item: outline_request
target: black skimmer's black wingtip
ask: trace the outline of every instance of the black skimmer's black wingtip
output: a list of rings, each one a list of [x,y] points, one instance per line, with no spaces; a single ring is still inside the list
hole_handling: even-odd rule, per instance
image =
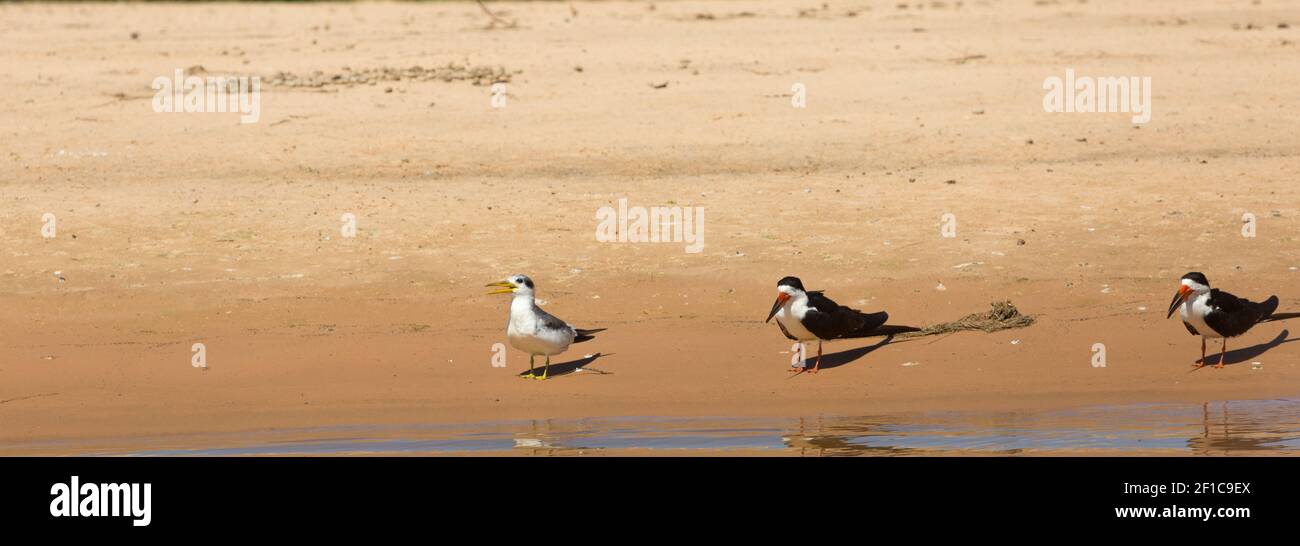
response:
[[[1262,322],[1271,319],[1276,311],[1280,303],[1279,298],[1275,295],[1273,295],[1264,301],[1259,303],[1259,321]]]
[[[1300,318],[1300,312],[1293,312],[1277,313],[1276,310],[1280,303],[1278,297],[1275,295],[1261,303],[1261,318],[1258,322],[1273,322],[1287,320],[1295,318]]]

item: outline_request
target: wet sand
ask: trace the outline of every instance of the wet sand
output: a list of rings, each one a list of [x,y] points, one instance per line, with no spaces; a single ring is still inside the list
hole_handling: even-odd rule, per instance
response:
[[[892,2],[678,2],[569,4],[491,4],[519,28],[494,30],[473,3],[273,5],[0,5],[7,89],[0,97],[0,244],[0,446],[63,441],[127,442],[137,437],[361,424],[451,423],[596,416],[782,416],[946,410],[1039,410],[1090,405],[1280,398],[1300,392],[1298,322],[1266,324],[1231,342],[1227,368],[1193,370],[1199,343],[1164,312],[1181,274],[1202,270],[1216,286],[1253,299],[1278,294],[1284,311],[1300,310],[1300,162],[1294,90],[1300,83],[1300,8],[1275,2],[1230,9],[1213,2],[1024,2],[899,5]],[[788,374],[790,342],[763,319],[785,274],[851,307],[890,311],[894,323],[921,325],[952,320],[1006,298],[1038,320],[1031,328],[926,338],[860,351],[875,340],[829,342],[832,366],[816,376]],[[446,64],[500,68],[510,74],[506,108],[492,108],[490,87],[466,80],[265,88],[259,124],[240,125],[235,114],[157,114],[150,109],[152,79],[195,65],[216,74],[331,74]],[[492,367],[494,343],[503,343],[508,300],[482,287],[513,272],[532,276],[547,310],[583,328],[609,328],[554,362],[600,353],[587,369],[543,382],[516,379],[528,358],[510,348],[506,368]],[[1153,120],[1138,130],[1125,114],[1052,114],[1042,111],[1042,81],[1071,67],[1081,74],[1152,76]],[[706,210],[704,251],[688,255],[679,244],[600,243],[594,238],[596,211],[623,198],[635,205],[700,206]],[[808,88],[808,108],[791,108],[789,93],[796,82]],[[191,367],[192,344],[206,344],[208,370]],[[940,219],[949,212],[957,218],[957,238],[940,237]],[[357,237],[340,237],[340,216],[358,217]],[[1244,213],[1258,217],[1257,237],[1240,236]],[[58,218],[56,238],[40,236],[46,212]],[[1091,365],[1096,342],[1106,345],[1107,366]]]

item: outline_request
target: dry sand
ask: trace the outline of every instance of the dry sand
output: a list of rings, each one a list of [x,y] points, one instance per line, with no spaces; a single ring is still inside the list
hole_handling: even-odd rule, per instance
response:
[[[474,3],[268,5],[0,4],[4,82],[0,108],[0,453],[59,452],[54,441],[361,423],[430,423],[598,415],[808,415],[1283,397],[1300,392],[1300,344],[1258,347],[1225,369],[1193,369],[1199,343],[1163,312],[1183,272],[1203,270],[1215,285],[1246,297],[1280,296],[1283,310],[1300,310],[1300,109],[1300,6],[1277,1],[829,2],[490,3],[515,29],[494,28]],[[990,334],[966,333],[891,344],[814,376],[788,374],[790,344],[764,317],[783,275],[796,275],[846,305],[890,312],[895,323],[919,325],[951,320],[1005,298],[1039,319],[1033,327]],[[259,124],[239,125],[236,114],[162,114],[151,111],[151,80],[194,65],[216,74],[308,76],[452,63],[510,72],[506,108],[491,108],[489,87],[469,81],[397,81],[358,86],[266,87]],[[543,382],[516,379],[527,358],[511,348],[507,369],[492,367],[492,345],[503,341],[508,300],[482,287],[511,273],[531,274],[549,311],[582,327],[609,329],[555,361],[601,352],[592,369]],[[1084,75],[1153,77],[1153,121],[1136,129],[1125,114],[1050,114],[1042,111],[1042,81],[1071,68]],[[595,241],[595,211],[622,198],[641,205],[704,206],[706,249],[687,255],[680,244],[609,244]],[[1263,324],[1228,347],[1257,347],[1300,325]],[[207,371],[190,366],[193,343],[207,345]],[[357,238],[339,236],[344,213],[358,217]],[[808,108],[790,106],[795,82],[808,87]],[[1241,237],[1242,215],[1258,216],[1258,237]],[[939,236],[944,213],[957,216],[957,238]],[[57,238],[41,238],[44,213],[57,216]],[[1092,367],[1093,344],[1106,344],[1107,367]],[[828,343],[827,353],[856,349],[873,341]]]

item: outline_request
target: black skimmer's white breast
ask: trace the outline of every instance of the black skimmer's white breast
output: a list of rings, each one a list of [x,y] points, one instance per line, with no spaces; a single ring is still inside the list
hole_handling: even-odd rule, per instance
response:
[[[1167,318],[1171,317],[1175,310],[1179,311],[1181,319],[1189,332],[1202,337],[1202,357],[1197,367],[1205,366],[1206,338],[1222,338],[1221,356],[1215,368],[1223,368],[1226,351],[1226,339],[1244,334],[1256,324],[1270,318],[1278,306],[1278,297],[1272,296],[1263,302],[1253,302],[1218,289],[1211,288],[1208,280],[1201,272],[1190,272],[1181,277],[1180,286],[1169,307]]]
[[[808,371],[815,374],[819,369],[823,341],[827,340],[891,335],[920,329],[908,326],[885,325],[889,315],[885,312],[867,313],[839,305],[824,295],[822,291],[806,291],[800,279],[788,275],[777,283],[778,296],[765,322],[775,317],[778,325],[786,337],[801,343],[816,340],[818,344],[818,352],[814,367]]]
[[[530,355],[530,367],[528,375],[523,377],[545,380],[549,371],[550,357],[563,352],[573,343],[579,343],[593,339],[595,334],[605,329],[577,329],[560,319],[542,310],[535,302],[535,284],[529,277],[522,275],[513,275],[504,280],[486,285],[490,287],[500,287],[488,294],[513,293],[507,329],[508,339],[513,347]],[[546,356],[544,373],[540,377],[534,375],[534,360],[536,356]]]

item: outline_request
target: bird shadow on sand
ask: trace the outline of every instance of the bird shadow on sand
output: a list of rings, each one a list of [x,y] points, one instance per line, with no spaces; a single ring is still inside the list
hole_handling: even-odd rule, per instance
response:
[[[1242,363],[1258,357],[1271,349],[1288,342],[1300,341],[1300,337],[1288,339],[1289,331],[1284,329],[1273,339],[1268,342],[1257,344],[1253,346],[1230,350],[1224,355],[1224,365],[1227,366]],[[1219,353],[1206,355],[1204,364],[1216,366],[1219,362]],[[1199,358],[1196,363],[1202,363]]]
[[[819,369],[822,371],[839,367],[851,363],[884,346],[890,343],[895,338],[892,336],[887,336],[876,344],[838,352],[824,354],[821,358]],[[808,356],[808,367],[804,371],[811,369],[812,365],[816,358],[815,353]],[[804,372],[801,371],[793,376]]]
[[[552,363],[549,369],[548,375],[548,379],[552,379],[567,376],[576,373],[579,369],[583,369],[588,372],[594,372],[595,375],[604,375],[613,373],[584,367],[602,357],[611,356],[612,354],[595,353],[589,357],[585,357],[580,359],[561,363]],[[534,369],[534,375],[540,377],[544,368],[541,364]],[[524,378],[528,376],[529,371],[523,371],[518,374],[519,377]]]

